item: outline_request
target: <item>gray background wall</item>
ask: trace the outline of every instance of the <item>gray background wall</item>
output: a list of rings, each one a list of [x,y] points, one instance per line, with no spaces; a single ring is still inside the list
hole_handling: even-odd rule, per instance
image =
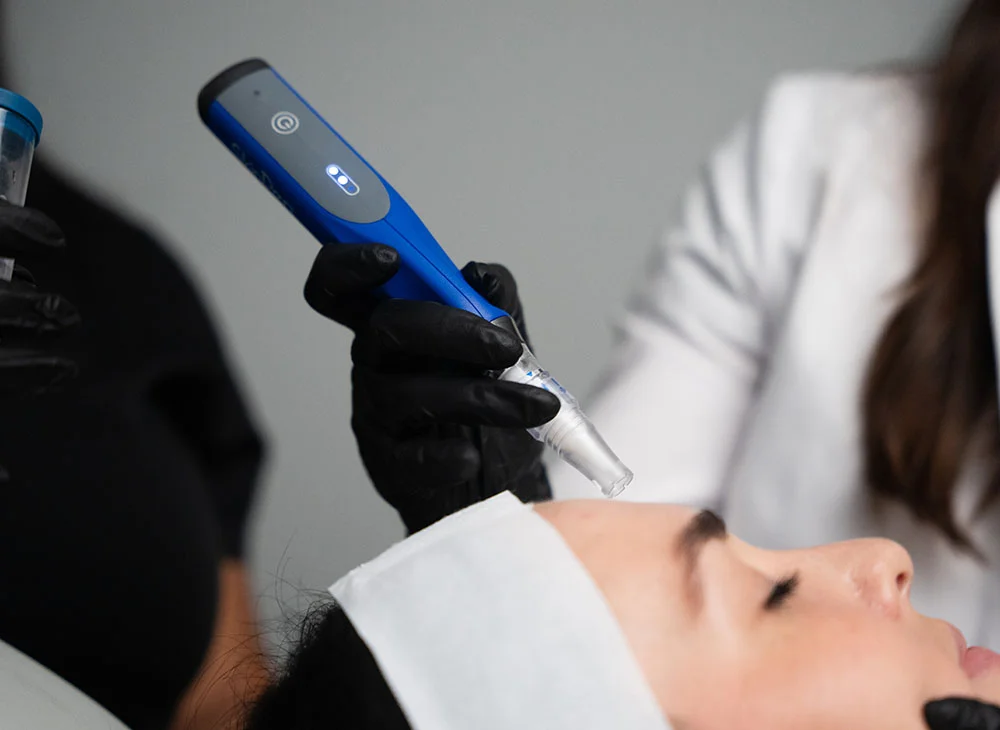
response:
[[[786,69],[857,66],[922,53],[957,3],[950,0],[506,0],[486,4],[456,0],[270,0],[9,0],[4,42],[10,42],[13,85],[34,100],[46,115],[44,150],[159,232],[190,271],[215,314],[247,393],[271,441],[271,457],[252,535],[252,557],[264,618],[277,619],[280,605],[296,608],[297,587],[320,589],[403,534],[397,519],[368,485],[349,427],[349,335],[308,310],[299,293],[317,246],[199,123],[193,102],[201,85],[222,68],[249,56],[262,56],[276,66],[403,194],[460,264],[470,259],[504,261],[518,276],[534,342],[543,362],[573,391],[585,396],[610,346],[610,326],[659,228],[671,215],[684,182],[712,146],[756,102],[769,76]]]

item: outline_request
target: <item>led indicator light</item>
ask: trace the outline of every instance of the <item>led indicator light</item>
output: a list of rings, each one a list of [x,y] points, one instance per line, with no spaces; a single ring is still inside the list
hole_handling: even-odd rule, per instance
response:
[[[356,196],[359,192],[359,187],[350,177],[345,171],[335,164],[331,164],[326,167],[326,172],[331,179],[340,187],[343,192],[349,196]]]

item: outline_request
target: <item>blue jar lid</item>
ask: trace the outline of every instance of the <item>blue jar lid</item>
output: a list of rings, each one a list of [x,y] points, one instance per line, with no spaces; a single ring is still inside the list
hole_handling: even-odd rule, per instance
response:
[[[26,98],[18,94],[8,90],[0,88],[0,108],[6,109],[15,112],[24,118],[32,126],[35,133],[35,144],[37,145],[40,140],[43,122],[42,116],[38,109]]]

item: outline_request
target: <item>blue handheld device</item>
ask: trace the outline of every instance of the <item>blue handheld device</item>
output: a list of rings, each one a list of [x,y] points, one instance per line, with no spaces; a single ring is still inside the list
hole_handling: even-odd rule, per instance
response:
[[[397,249],[401,263],[398,273],[380,289],[383,295],[393,298],[434,301],[468,311],[521,336],[509,314],[492,305],[466,282],[460,271],[405,201],[265,60],[253,59],[234,65],[211,80],[198,95],[200,118],[255,177],[323,244],[378,242]],[[540,366],[526,345],[520,361],[497,377],[542,387],[559,396],[563,406],[552,421],[530,432],[549,445],[612,497],[621,492],[633,476],[601,439],[572,396]]]
[[[311,106],[265,62],[254,59],[233,66],[208,84],[198,97],[202,120],[285,207],[323,244],[333,240],[343,243],[380,242],[393,246],[400,254],[401,270],[382,289],[387,297],[437,301],[466,310],[493,322],[508,314],[490,304],[465,281],[459,270],[404,200]]]

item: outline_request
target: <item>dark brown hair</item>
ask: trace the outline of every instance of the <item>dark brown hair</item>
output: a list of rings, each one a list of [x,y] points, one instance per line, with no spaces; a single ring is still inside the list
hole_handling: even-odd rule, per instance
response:
[[[972,0],[962,13],[927,80],[930,123],[926,154],[925,199],[926,224],[918,264],[903,291],[902,302],[887,326],[871,361],[863,399],[864,439],[866,477],[874,493],[904,502],[917,517],[937,527],[957,546],[978,554],[955,519],[953,497],[959,476],[973,457],[983,459],[988,481],[981,511],[1000,495],[1000,430],[998,426],[997,375],[988,297],[986,216],[989,196],[1000,175],[1000,0]]]
[[[248,709],[240,730],[326,730],[343,727],[353,730],[412,730],[368,648],[340,607],[328,599],[314,604],[301,622],[297,637],[293,638],[292,652],[279,675]]]

